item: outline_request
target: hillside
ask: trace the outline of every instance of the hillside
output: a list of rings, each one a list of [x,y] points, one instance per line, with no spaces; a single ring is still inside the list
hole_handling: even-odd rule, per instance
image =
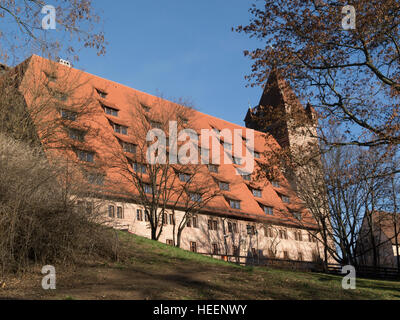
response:
[[[274,299],[400,299],[400,282],[382,281],[358,279],[356,290],[342,290],[341,285],[341,277],[315,273],[305,273],[255,267],[242,267],[206,257],[125,233],[119,233],[119,237],[123,242],[123,246],[130,257],[119,263],[87,262],[73,269],[57,268],[57,289],[53,291],[45,291],[41,289],[41,275],[39,270],[33,275],[28,273],[22,277],[5,279],[0,288],[0,298],[57,299],[261,299],[265,300]]]

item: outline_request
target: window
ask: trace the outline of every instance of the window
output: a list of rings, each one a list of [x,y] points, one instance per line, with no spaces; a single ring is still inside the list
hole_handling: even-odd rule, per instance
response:
[[[195,242],[190,242],[190,251],[193,252],[197,253],[197,243]]]
[[[161,129],[162,126],[160,122],[152,121],[150,121],[150,125],[152,128],[156,128]]]
[[[147,223],[149,220],[149,211],[147,210],[145,210],[144,214],[144,218]]]
[[[280,188],[280,183],[277,181],[272,181],[272,186],[276,188]]]
[[[100,97],[104,99],[106,98],[108,94],[105,92],[99,89],[96,89],[97,92]]]
[[[233,248],[233,255],[235,256],[239,256],[239,252],[240,254],[239,249],[238,247],[234,245]]]
[[[302,232],[300,231],[296,231],[294,232],[295,240],[298,241],[302,241]]]
[[[212,246],[213,254],[217,254],[215,255],[219,254],[219,247],[217,243],[213,243]]]
[[[183,173],[179,173],[178,176],[180,181],[183,182],[189,182],[191,178],[191,175]]]
[[[262,197],[262,191],[258,189],[252,189],[253,196],[260,198]]]
[[[69,138],[82,142],[84,141],[85,132],[80,130],[74,129],[68,129],[68,134]]]
[[[232,233],[233,231],[232,227],[232,223],[230,222],[228,222],[228,232]]]
[[[173,246],[174,244],[173,245],[173,240],[169,239],[167,239],[166,242],[167,245]]]
[[[251,248],[251,252],[253,257],[257,257],[257,250],[255,248]]]
[[[190,193],[190,200],[194,202],[200,202],[202,201],[202,197],[201,194],[197,193]]]
[[[187,227],[191,227],[191,220],[192,219],[188,218],[186,224]]]
[[[210,218],[208,221],[208,229],[211,230],[213,229],[212,222],[212,221]]]
[[[312,234],[308,234],[309,243],[310,242],[316,243],[317,241],[317,239]]]
[[[281,239],[285,239],[289,238],[287,236],[287,231],[285,230],[279,230],[279,236]]]
[[[303,261],[303,254],[300,252],[298,252],[298,259],[296,260],[300,261]]]
[[[288,260],[289,260],[289,255],[288,251],[283,251],[283,259]]]
[[[242,159],[237,157],[232,156],[232,160],[233,164],[240,165],[241,165],[242,161]]]
[[[133,169],[135,172],[145,174],[147,172],[147,168],[146,165],[137,163],[133,163]]]
[[[192,223],[194,228],[198,228],[198,220],[197,216],[193,216],[195,217],[192,217]]]
[[[174,225],[175,224],[174,219],[174,215],[173,214],[169,214],[169,224]]]
[[[119,111],[116,109],[109,107],[105,105],[102,105],[103,108],[106,114],[116,117],[118,117]]]
[[[273,229],[270,227],[269,227],[265,229],[265,236],[271,238],[275,237],[274,236],[273,233]]]
[[[299,212],[292,212],[293,215],[295,219],[299,220],[300,222],[302,218],[302,216],[300,212]]]
[[[87,180],[90,184],[97,185],[104,185],[104,181],[105,177],[104,174],[98,173],[85,173],[85,176]]]
[[[229,191],[230,187],[229,189],[229,183],[223,182],[219,182],[219,185],[220,189],[225,191]]]
[[[256,233],[255,226],[251,225],[247,225],[247,234],[250,235],[255,235]]]
[[[234,209],[240,209],[240,201],[234,200],[229,200],[230,207]]]
[[[117,207],[117,218],[122,219],[124,218],[123,213],[123,208],[121,207]]]
[[[233,231],[235,233],[237,233],[238,232],[237,223],[232,223]]]
[[[89,162],[94,162],[94,153],[80,150],[76,151],[78,158],[80,161]]]
[[[145,184],[144,185],[144,192],[147,194],[151,194],[153,193],[153,189],[151,185]]]
[[[264,206],[264,213],[268,215],[273,215],[273,208],[268,206]]]
[[[163,213],[162,216],[162,221],[163,225],[167,225],[168,223],[168,215],[165,213]]]
[[[55,82],[57,79],[56,75],[52,73],[46,72],[45,73],[46,77],[47,77],[49,82]]]
[[[108,216],[111,218],[115,218],[115,207],[113,205],[109,205],[108,208]]]
[[[114,132],[125,135],[127,135],[127,129],[129,129],[125,126],[120,125],[113,123]]]
[[[251,181],[251,175],[249,174],[245,175],[243,175],[243,179],[247,181]]]
[[[122,141],[122,146],[124,151],[130,153],[135,154],[136,152],[136,150],[137,146],[131,143],[123,142]]]
[[[137,209],[137,220],[139,221],[143,221],[143,213],[141,209]]]
[[[289,197],[282,195],[281,198],[284,203],[290,203],[290,201]]]
[[[213,230],[217,231],[218,229],[218,222],[219,221],[215,220],[213,222]]]
[[[216,165],[209,164],[208,167],[209,171],[214,173],[218,173],[219,171],[219,167]]]
[[[77,117],[77,113],[69,110],[61,109],[61,117],[64,119],[72,121],[76,121]]]

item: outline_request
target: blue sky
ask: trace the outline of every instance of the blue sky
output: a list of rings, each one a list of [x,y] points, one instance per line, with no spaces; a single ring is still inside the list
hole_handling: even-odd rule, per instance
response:
[[[260,87],[246,89],[245,75],[250,73],[251,61],[243,55],[243,50],[262,45],[262,43],[231,31],[232,27],[241,24],[246,24],[250,18],[248,11],[253,0],[208,0],[204,1],[184,0],[111,1],[107,0],[95,0],[95,4],[104,19],[104,29],[108,43],[107,54],[103,57],[99,57],[92,51],[82,51],[78,62],[74,66],[88,72],[126,85],[151,94],[160,94],[168,98],[185,98],[191,100],[199,111],[242,125],[249,103],[253,106],[258,103],[262,92]]]

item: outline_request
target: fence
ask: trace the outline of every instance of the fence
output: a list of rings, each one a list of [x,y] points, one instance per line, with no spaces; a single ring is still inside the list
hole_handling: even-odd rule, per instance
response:
[[[213,254],[201,253],[204,255],[224,260],[225,261],[241,265],[254,266],[262,266],[285,269],[308,272],[322,272],[330,274],[343,275],[342,272],[343,265],[330,263],[325,266],[322,261],[317,262],[303,261],[289,260],[256,256],[239,256],[231,255]],[[400,280],[400,272],[397,268],[385,267],[361,266],[356,266],[356,273],[357,277],[366,278],[392,280]]]

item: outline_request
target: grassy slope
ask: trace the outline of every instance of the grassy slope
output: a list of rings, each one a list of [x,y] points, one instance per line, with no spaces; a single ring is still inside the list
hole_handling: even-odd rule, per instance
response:
[[[39,275],[30,287],[26,281],[24,291],[13,290],[12,285],[8,290],[0,289],[0,297],[17,297],[63,299],[400,299],[400,282],[382,281],[357,279],[357,290],[342,290],[341,285],[341,277],[323,274],[294,272],[256,267],[242,267],[189,252],[125,233],[119,233],[131,257],[123,263],[94,263],[80,267],[73,271],[62,270],[57,272],[57,290],[50,292],[45,292],[36,288],[40,281]]]

